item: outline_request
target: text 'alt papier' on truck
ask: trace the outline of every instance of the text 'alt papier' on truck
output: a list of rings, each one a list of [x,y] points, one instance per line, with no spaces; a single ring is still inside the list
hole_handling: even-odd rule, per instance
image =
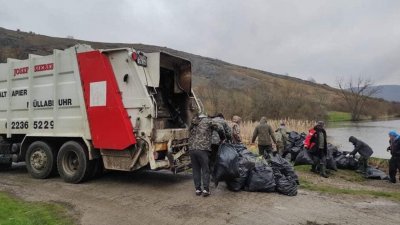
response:
[[[52,55],[45,56],[31,55],[25,60],[8,59],[6,63],[0,64],[0,156],[0,169],[9,168],[13,162],[26,162],[27,169],[32,177],[43,179],[57,173],[67,182],[79,183],[101,172],[103,168],[110,170],[132,171],[148,167],[153,170],[168,169],[176,173],[187,169],[190,163],[187,152],[190,121],[194,114],[202,111],[201,104],[192,91],[191,61],[163,52],[145,53],[128,48],[96,50],[87,45],[77,45],[64,50],[54,50]]]

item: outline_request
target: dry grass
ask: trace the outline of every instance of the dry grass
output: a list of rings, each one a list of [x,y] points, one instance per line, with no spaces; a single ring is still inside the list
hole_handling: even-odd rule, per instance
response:
[[[300,133],[303,132],[307,133],[309,129],[313,127],[315,123],[314,121],[303,120],[285,119],[286,126],[288,131],[295,131]],[[242,139],[244,144],[248,145],[250,144],[254,129],[259,123],[260,122],[245,121],[243,122],[242,122],[240,126]],[[279,127],[280,121],[282,120],[268,120],[268,124],[271,125],[274,130]]]

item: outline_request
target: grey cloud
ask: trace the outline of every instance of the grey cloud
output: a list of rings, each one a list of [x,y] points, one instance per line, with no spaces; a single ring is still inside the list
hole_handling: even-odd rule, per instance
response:
[[[246,1],[179,0],[91,1],[47,1],[43,0],[33,1],[4,1],[0,10],[0,26],[13,29],[19,28],[27,31],[31,30],[37,33],[64,37],[71,34],[76,38],[98,41],[117,42],[133,42],[166,46],[180,50],[224,60],[233,63],[268,71],[291,75],[305,79],[312,77],[319,82],[335,85],[336,76],[370,76],[380,83],[393,83],[400,84],[399,46],[400,34],[400,12],[400,1],[383,1],[366,0],[348,1],[344,0],[334,1],[291,1],[287,0],[265,1],[260,0]]]

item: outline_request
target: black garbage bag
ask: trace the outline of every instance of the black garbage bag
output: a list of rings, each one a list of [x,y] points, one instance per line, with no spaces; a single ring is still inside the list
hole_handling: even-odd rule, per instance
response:
[[[245,187],[248,176],[250,171],[255,167],[255,163],[252,161],[244,157],[240,157],[239,160],[238,164],[239,168],[238,167],[239,173],[239,177],[228,180],[226,182],[228,189],[232,191],[239,191],[243,189]]]
[[[329,151],[333,156],[337,156],[340,155],[340,152],[336,146],[331,144],[332,143],[328,143],[327,146],[328,153]]]
[[[246,159],[251,159],[251,158],[255,159],[259,156],[258,155],[248,150],[245,145],[241,144],[235,144],[237,145],[232,145],[235,149],[239,155],[240,156],[248,158]]]
[[[291,131],[288,136],[289,141],[294,142],[300,139],[301,137],[297,132],[293,131]]]
[[[335,160],[338,168],[341,169],[347,169],[348,161],[346,156],[345,155],[341,155],[337,157],[336,156]]]
[[[286,150],[289,151],[291,151],[289,150],[295,146],[295,142],[291,142],[290,139],[287,143],[287,145],[285,147]]]
[[[353,170],[355,170],[359,168],[359,165],[358,160],[353,157],[349,157],[348,169]]]
[[[298,147],[299,146],[295,146],[291,148],[290,151],[292,159],[291,161],[294,161],[296,158],[298,154],[301,150],[303,147],[304,146]]]
[[[335,159],[337,167],[337,168],[342,169],[356,170],[358,167],[358,161],[353,157],[346,157],[346,155],[344,154],[336,158]]]
[[[337,171],[337,168],[336,161],[333,156],[333,152],[338,149],[336,147],[330,144],[328,144],[327,153],[326,168],[332,170]]]
[[[275,170],[280,170],[278,171],[284,175],[284,176],[289,177],[297,183],[299,182],[298,177],[294,170],[293,166],[290,162],[283,158],[278,154],[275,154],[270,160],[272,168]]]
[[[294,161],[294,160],[291,153],[289,152],[286,153],[286,152],[281,156],[284,158],[289,161]]]
[[[308,150],[306,149],[302,149],[297,156],[294,163],[295,166],[300,165],[313,165],[313,160]]]
[[[327,158],[326,162],[327,164],[326,163],[326,168],[332,170],[337,171],[338,168],[337,167],[336,161],[333,157],[331,158]]]
[[[340,156],[344,154],[340,151],[335,152],[337,151],[333,151],[332,154],[335,159]]]
[[[289,176],[286,176],[282,174],[279,170],[275,169],[274,170],[274,174],[276,186],[276,191],[279,193],[290,196],[296,196],[297,194],[297,184],[295,180]]]
[[[275,181],[272,168],[268,166],[265,162],[257,162],[254,167],[250,172],[247,180],[246,187],[245,186],[246,191],[256,192],[274,192],[275,190]]]
[[[243,151],[247,151],[247,149],[245,145],[243,144],[230,144],[237,152],[239,154],[243,152]]]
[[[295,142],[295,146],[301,148],[304,146],[304,140],[302,139],[300,139]]]
[[[303,140],[305,140],[307,135],[307,134],[303,132],[300,134],[300,138]]]
[[[217,153],[213,174],[214,181],[215,181],[217,185],[219,181],[230,180],[234,178],[238,178],[240,176],[239,171],[239,155],[235,149],[231,144],[224,143],[222,144],[221,144]]]
[[[385,180],[389,180],[389,176],[384,172],[378,169],[372,167],[368,167],[367,169],[367,173],[365,175],[366,178],[371,179]]]

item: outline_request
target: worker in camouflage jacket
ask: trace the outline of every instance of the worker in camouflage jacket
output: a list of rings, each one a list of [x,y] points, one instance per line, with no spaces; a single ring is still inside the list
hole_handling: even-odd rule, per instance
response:
[[[277,150],[279,153],[279,154],[283,156],[285,152],[285,146],[287,145],[288,137],[286,126],[284,121],[281,121],[280,123],[280,127],[275,130],[275,133]]]
[[[259,155],[263,156],[266,158],[270,158],[270,156],[273,150],[272,145],[272,141],[273,141],[275,145],[277,143],[275,137],[273,130],[269,124],[267,124],[267,122],[266,117],[262,117],[260,120],[260,124],[256,127],[253,133],[253,135],[251,143],[254,143],[257,138],[258,138],[258,143]]]
[[[225,137],[222,126],[214,121],[203,114],[199,114],[201,115],[194,117],[190,126],[189,141],[189,152],[191,160],[194,183],[196,192],[195,190],[196,195],[202,195],[205,197],[210,195],[209,185],[210,181],[210,169],[209,160],[211,152],[212,136],[213,130],[217,131],[223,141]],[[203,182],[203,191],[201,185]]]
[[[224,134],[226,138],[226,141],[232,141],[232,130],[229,126],[222,113],[217,113],[212,119],[212,121],[220,125],[223,129]],[[223,140],[222,141],[219,134],[215,129],[212,134],[212,145],[214,145],[218,146],[221,144]]]
[[[370,158],[373,153],[373,151],[369,145],[358,139],[353,136],[350,136],[349,138],[349,142],[351,142],[354,146],[354,150],[348,155],[356,156],[354,155],[358,153],[360,154],[359,163],[359,167],[357,170],[357,172],[365,174],[367,173],[368,163],[369,158]]]
[[[242,137],[241,139],[240,129],[241,117],[235,115],[235,116],[232,117],[232,143],[237,144],[243,143],[242,142]]]

